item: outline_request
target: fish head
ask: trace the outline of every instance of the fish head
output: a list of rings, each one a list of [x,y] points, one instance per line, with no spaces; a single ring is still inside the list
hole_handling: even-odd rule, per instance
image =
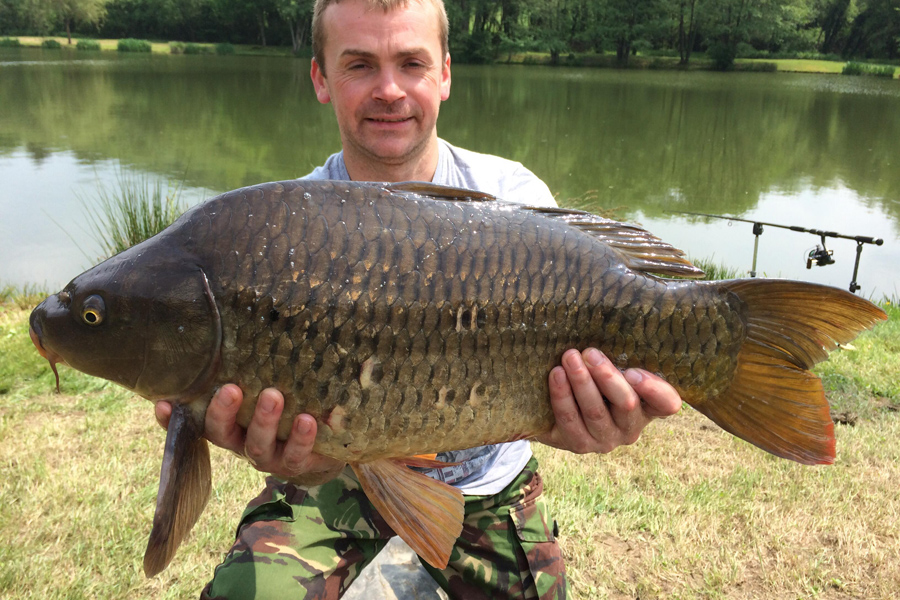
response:
[[[204,270],[181,251],[141,244],[113,257],[76,277],[62,291],[47,298],[30,315],[30,335],[39,352],[50,361],[55,373],[55,363],[60,362],[85,373],[112,381],[150,400],[178,400],[204,392],[217,367],[221,341],[221,326],[217,306]]]

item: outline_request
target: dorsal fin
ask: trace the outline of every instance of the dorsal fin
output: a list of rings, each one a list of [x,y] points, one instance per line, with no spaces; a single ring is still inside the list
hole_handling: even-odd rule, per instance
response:
[[[684,252],[661,240],[641,227],[604,218],[585,211],[552,207],[529,207],[510,203],[510,205],[550,218],[559,219],[599,239],[617,251],[628,268],[644,273],[691,278],[702,278],[704,273],[685,258]],[[499,200],[492,195],[465,189],[439,185],[427,182],[409,181],[385,184],[387,190],[397,193],[412,193],[440,200],[474,202]]]
[[[386,189],[393,192],[404,193],[412,193],[437,199],[451,201],[497,201],[496,197],[488,194],[467,189],[435,184],[429,182],[415,181],[405,181],[407,182],[390,183],[385,185]]]
[[[702,278],[705,273],[685,258],[685,253],[638,226],[601,217],[588,212],[571,209],[544,207],[526,207],[529,211],[545,217],[562,220],[607,244],[619,253],[628,268],[644,273],[691,278]]]

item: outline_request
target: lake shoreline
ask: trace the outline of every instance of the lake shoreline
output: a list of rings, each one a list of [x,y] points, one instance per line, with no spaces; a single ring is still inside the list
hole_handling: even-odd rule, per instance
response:
[[[637,55],[631,57],[626,65],[619,64],[613,54],[598,54],[594,53],[561,57],[559,64],[552,65],[549,53],[528,52],[508,54],[505,60],[498,58],[492,65],[553,66],[575,68],[605,68],[629,70],[659,70],[714,71],[713,61],[700,55],[685,66],[678,64],[678,57]],[[795,58],[743,58],[737,57],[731,72],[742,72],[810,73],[828,75],[841,74],[844,67],[849,61],[836,61]],[[56,40],[60,45],[60,51],[75,51],[78,39],[90,39],[99,43],[101,51],[117,51],[119,39],[108,39],[74,38],[71,46],[64,36],[7,36],[11,39],[17,39],[23,48],[40,48],[44,40]],[[236,55],[247,56],[265,56],[294,58],[291,48],[276,46],[234,45]],[[171,44],[185,46],[185,42],[173,41],[150,41],[152,54],[174,54]],[[190,43],[203,49],[202,54],[215,54],[216,43]],[[893,79],[900,77],[900,68],[896,67]],[[301,54],[300,58],[310,58]]]

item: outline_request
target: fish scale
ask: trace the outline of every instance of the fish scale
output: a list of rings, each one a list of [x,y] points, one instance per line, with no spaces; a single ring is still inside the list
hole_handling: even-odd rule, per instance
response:
[[[307,412],[318,420],[314,451],[351,464],[367,495],[385,519],[429,564],[443,569],[462,526],[463,502],[460,491],[408,468],[444,466],[422,455],[535,436],[551,429],[555,419],[548,398],[548,374],[566,350],[599,347],[618,368],[640,367],[662,376],[690,404],[726,430],[778,456],[809,464],[831,463],[835,456],[834,430],[820,381],[808,370],[829,352],[886,316],[874,305],[842,290],[798,282],[771,280],[700,282],[662,279],[656,275],[701,276],[679,251],[639,228],[574,210],[514,206],[477,193],[420,183],[386,184],[294,181],[260,185],[222,194],[189,211],[161,234],[87,271],[32,311],[30,336],[44,357],[116,382],[151,400],[172,402],[156,511],[143,567],[149,577],[163,570],[203,509],[211,488],[208,446],[202,436],[206,409],[217,387],[237,383],[244,393],[237,423],[248,426],[261,390],[274,385],[286,398],[277,436],[286,440],[296,415]],[[305,474],[298,482],[309,484],[322,474]]]

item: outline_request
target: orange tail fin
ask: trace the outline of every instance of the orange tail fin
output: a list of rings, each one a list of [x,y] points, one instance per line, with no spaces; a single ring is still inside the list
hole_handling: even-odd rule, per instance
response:
[[[718,397],[708,400],[694,407],[727,431],[777,456],[808,464],[832,464],[835,457],[834,428],[821,382],[809,369],[839,345],[849,342],[861,331],[887,318],[884,312],[873,304],[848,292],[830,287],[793,281],[750,279],[716,283],[738,297],[746,310],[747,340],[739,353],[736,373],[728,390]]]

